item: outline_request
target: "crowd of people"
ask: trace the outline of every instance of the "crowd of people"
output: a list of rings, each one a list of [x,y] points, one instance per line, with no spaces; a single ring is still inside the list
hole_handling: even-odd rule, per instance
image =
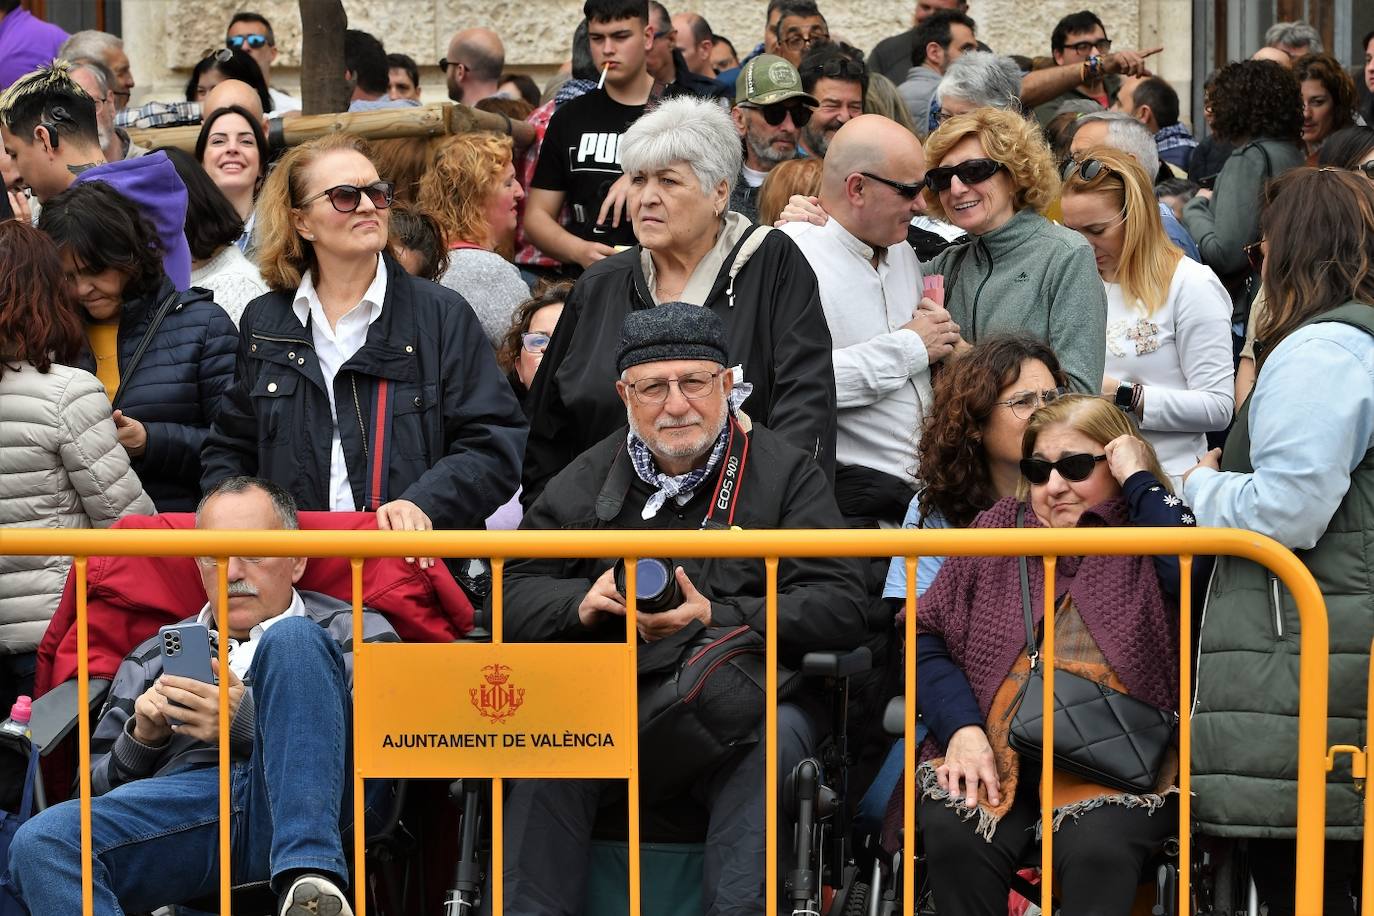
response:
[[[10,0],[0,6],[0,526],[105,527],[126,516],[193,511],[201,528],[297,528],[297,510],[371,513],[379,530],[536,529],[1237,527],[1265,534],[1297,552],[1320,584],[1332,623],[1330,743],[1364,744],[1374,486],[1374,34],[1365,37],[1363,66],[1346,67],[1305,22],[1275,24],[1256,53],[1205,75],[1205,106],[1190,130],[1174,86],[1150,70],[1160,48],[1114,49],[1107,24],[1087,9],[1062,17],[1038,59],[997,55],[965,0],[917,2],[912,27],[864,52],[845,42],[814,0],[769,0],[758,46],[717,34],[702,15],[649,0],[586,0],[564,70],[546,87],[507,69],[502,37],[485,27],[456,31],[440,64],[449,100],[500,115],[503,130],[373,142],[344,131],[282,149],[277,125],[302,107],[274,78],[278,36],[262,14],[240,10],[188,77],[183,98],[132,101],[139,64],[106,32],[63,33]],[[881,673],[918,654],[918,819],[940,914],[998,914],[1041,825],[1039,769],[1013,735],[1016,704],[1037,673],[1044,574],[1012,557],[922,557],[911,582],[903,558],[783,560],[777,579],[781,662],[794,672],[807,651],[870,647]],[[1245,559],[1197,560],[1193,593],[1207,602],[1197,633],[1179,635],[1180,565],[1175,557],[1064,557],[1055,573],[1057,667],[1193,725],[1193,830],[1245,845],[1258,895],[1272,916],[1293,912],[1298,656],[1296,604],[1272,573]],[[232,558],[228,620],[237,878],[271,882],[282,914],[349,913],[347,729],[352,628],[347,606],[297,587],[304,560]],[[163,673],[155,639],[124,660],[94,734],[95,912],[148,911],[215,891],[216,688]],[[678,559],[668,565],[668,606],[629,619],[623,584],[609,559],[505,564],[508,641],[617,641],[634,625],[647,655],[670,665],[766,625],[763,561]],[[709,913],[764,912],[765,875],[762,701],[717,712],[735,730],[700,744],[656,734],[644,810],[693,810],[706,846],[702,894]],[[1055,771],[1054,865],[1063,912],[1128,913],[1143,866],[1176,830],[1178,755],[1170,748],[1135,788]],[[505,834],[505,912],[558,915],[582,898],[597,813],[624,788],[597,781],[518,780],[509,785]],[[71,558],[0,556],[0,709],[33,690],[36,650],[63,593]],[[36,916],[80,911],[80,817],[66,801],[19,828],[0,885]],[[420,105],[420,67],[353,28],[342,41],[350,113]],[[1363,803],[1347,766],[1329,781],[1324,914],[1355,913]],[[883,739],[870,704],[859,722],[870,769],[854,798],[889,851],[898,847],[902,748]],[[803,684],[778,708],[783,776],[827,739],[826,697]],[[448,563],[477,606],[488,590],[470,564],[415,556],[418,570]],[[1193,697],[1179,697],[1176,674],[1185,644],[1197,655]],[[158,127],[199,125],[193,150],[158,142]],[[898,638],[909,592],[921,596],[914,647]],[[215,631],[215,607],[187,594],[186,612]],[[368,611],[368,640],[399,639],[383,617]],[[779,837],[790,837],[794,813],[780,805]]]

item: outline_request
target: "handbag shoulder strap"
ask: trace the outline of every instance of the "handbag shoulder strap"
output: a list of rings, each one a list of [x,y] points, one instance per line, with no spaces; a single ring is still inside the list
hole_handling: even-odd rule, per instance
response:
[[[1038,666],[1039,654],[1034,635],[1032,599],[1029,582],[1027,558],[1023,555],[1018,558],[1020,584],[1027,644],[1027,651],[1033,672]],[[1016,524],[1018,529],[1023,528],[1025,507],[1022,503],[1017,509]]]
[[[22,823],[31,817],[34,798],[36,781],[38,774],[38,765],[40,753],[40,749],[37,745],[30,742],[29,756],[22,796],[21,804],[18,814],[18,822]]]
[[[111,408],[118,408],[122,393],[127,390],[124,381],[133,376],[164,319],[178,300],[181,293],[175,290],[160,304],[143,336],[128,365],[120,370],[121,383]]]

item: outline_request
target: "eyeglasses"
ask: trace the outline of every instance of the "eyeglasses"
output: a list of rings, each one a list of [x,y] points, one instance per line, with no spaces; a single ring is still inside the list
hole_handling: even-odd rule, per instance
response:
[[[864,80],[867,76],[867,69],[863,62],[854,60],[844,57],[836,57],[809,68],[811,74],[826,78]]]
[[[861,170],[858,174],[887,186],[891,188],[904,198],[908,200],[913,200],[923,191],[926,186],[924,182],[909,184],[903,183]]]
[[[1091,476],[1095,469],[1096,463],[1107,460],[1106,455],[1095,455],[1080,453],[1065,456],[1054,462],[1036,458],[1022,459],[1019,466],[1022,474],[1032,485],[1044,485],[1049,479],[1051,471],[1057,471],[1064,480],[1072,482],[1081,482]]]
[[[258,34],[251,34],[249,35],[242,35],[232,36],[226,39],[226,44],[229,48],[236,49],[245,49],[258,50],[270,44],[266,35]]]
[[[360,204],[364,192],[376,209],[388,209],[392,204],[394,197],[394,183],[387,181],[379,181],[362,187],[347,184],[331,187],[303,201],[299,206],[303,207],[322,197],[327,197],[336,211],[343,213],[353,213]]]
[[[626,384],[640,403],[665,403],[670,393],[673,384],[684,397],[693,400],[704,398],[714,390],[716,379],[726,370],[723,368],[713,373],[703,371],[685,374],[674,379],[660,378],[647,378]]]
[[[1111,172],[1110,167],[1097,159],[1085,159],[1080,162],[1071,158],[1066,160],[1061,170],[1061,179],[1067,181],[1076,170],[1083,181],[1090,182],[1097,178],[1104,171]]]
[[[1370,161],[1356,166],[1354,170],[1363,174],[1365,178],[1374,181],[1374,161]]]
[[[964,185],[973,185],[990,179],[995,173],[1004,168],[1003,164],[995,160],[986,158],[969,159],[954,166],[941,166],[928,170],[925,183],[935,192],[949,191],[953,178],[957,176]]]
[[[441,58],[438,62],[438,66],[441,71],[446,73],[450,67],[465,66],[462,62],[456,61],[450,61],[445,58]]]
[[[207,570],[215,568],[219,558],[207,556],[202,556],[194,558],[200,567]],[[271,558],[265,557],[233,557],[241,562],[254,566],[256,566]]]
[[[537,332],[529,332],[521,334],[521,341],[522,347],[525,351],[536,354],[542,354],[546,349],[551,339],[548,334]]]
[[[1256,274],[1262,274],[1265,257],[1263,249],[1263,240],[1244,245],[1243,250],[1246,255],[1248,263],[1252,271]]]
[[[798,51],[809,48],[814,45],[824,44],[830,41],[829,31],[817,31],[804,35],[795,33],[781,40],[780,44],[792,51]]]
[[[221,64],[230,62],[233,58],[233,51],[229,48],[225,47],[217,49],[207,49],[203,52],[202,59],[207,60],[212,58]]]
[[[769,126],[776,127],[781,125],[789,114],[792,118],[793,124],[799,128],[805,127],[812,117],[813,111],[811,107],[803,104],[787,105],[780,103],[760,106],[746,104],[739,106],[751,110],[758,111]]]
[[[1087,54],[1094,51],[1101,55],[1109,53],[1112,47],[1112,40],[1106,37],[1096,40],[1086,40],[1064,45],[1062,50],[1074,52],[1080,54]]]
[[[1060,388],[1037,391],[1027,391],[1019,392],[1007,400],[995,402],[996,406],[1007,406],[1017,418],[1023,420],[1028,420],[1035,411],[1041,407],[1049,404],[1065,394],[1067,389]]]

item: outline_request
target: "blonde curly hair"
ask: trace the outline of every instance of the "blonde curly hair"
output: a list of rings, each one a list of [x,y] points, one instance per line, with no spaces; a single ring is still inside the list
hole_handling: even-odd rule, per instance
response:
[[[948,151],[969,136],[977,136],[987,156],[1003,164],[1013,184],[1013,207],[1018,212],[1029,207],[1042,214],[1059,195],[1060,182],[1053,157],[1039,130],[1018,113],[990,108],[981,108],[951,118],[930,135],[925,144],[926,169],[938,168]],[[936,193],[926,190],[929,216],[945,221],[949,219]]]
[[[509,240],[491,238],[491,232],[484,211],[485,204],[500,182],[506,166],[512,163],[513,147],[510,138],[482,132],[455,135],[442,142],[433,163],[420,181],[416,207],[434,218],[441,228],[447,245],[459,241],[495,248]]]

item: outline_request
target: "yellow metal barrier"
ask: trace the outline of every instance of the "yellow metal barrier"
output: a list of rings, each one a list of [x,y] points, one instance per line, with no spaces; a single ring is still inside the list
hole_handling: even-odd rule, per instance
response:
[[[365,726],[374,667],[389,677],[416,680],[414,671],[386,664],[384,653],[418,648],[454,665],[463,651],[502,652],[536,647],[502,645],[502,558],[584,558],[658,556],[716,558],[765,558],[768,590],[766,636],[768,672],[766,799],[767,849],[767,914],[777,913],[776,760],[777,564],[779,558],[905,556],[908,582],[915,582],[916,555],[1042,555],[1046,570],[1044,744],[1053,746],[1053,581],[1055,556],[1180,554],[1182,579],[1180,631],[1180,704],[1190,696],[1191,558],[1197,555],[1232,555],[1256,561],[1277,575],[1295,598],[1301,621],[1296,910],[1304,914],[1321,911],[1325,812],[1328,626],[1322,597],[1310,573],[1291,552],[1265,536],[1232,529],[1133,529],[558,532],[158,531],[68,531],[0,528],[0,555],[70,555],[75,557],[79,667],[81,829],[83,850],[91,846],[86,579],[86,557],[100,555],[141,556],[289,556],[353,558],[355,748]],[[492,556],[495,612],[491,646],[365,646],[361,635],[362,557]],[[626,693],[623,713],[625,760],[622,775],[629,780],[630,812],[638,810],[637,710],[634,671],[635,629],[629,626],[621,661]],[[227,681],[221,681],[220,766],[221,913],[230,915],[228,719]],[[1189,913],[1190,722],[1183,714],[1180,725],[1181,855],[1179,913]],[[492,912],[501,913],[502,856],[500,774],[488,765],[443,775],[493,775]],[[906,741],[904,816],[908,841],[915,837],[915,744]],[[638,817],[629,818],[630,914],[639,914]],[[394,774],[368,771],[369,756],[355,755],[354,824],[363,824],[363,777]],[[906,652],[906,735],[915,735],[915,650]],[[366,887],[363,830],[355,830],[355,887]],[[1042,887],[1052,887],[1052,831],[1044,831]],[[907,647],[915,646],[917,600],[909,589],[905,633]],[[91,860],[83,855],[82,889],[84,914],[92,913]],[[916,902],[913,868],[903,868],[905,907],[912,913]],[[219,563],[217,606],[227,605],[227,566]],[[634,562],[627,562],[630,615],[634,614]],[[1041,783],[1052,787],[1052,756],[1046,755]],[[1052,821],[1052,793],[1044,793],[1042,817]],[[366,916],[366,894],[359,894],[355,912]],[[220,641],[220,665],[227,668],[227,641]],[[520,775],[555,775],[538,769]]]

